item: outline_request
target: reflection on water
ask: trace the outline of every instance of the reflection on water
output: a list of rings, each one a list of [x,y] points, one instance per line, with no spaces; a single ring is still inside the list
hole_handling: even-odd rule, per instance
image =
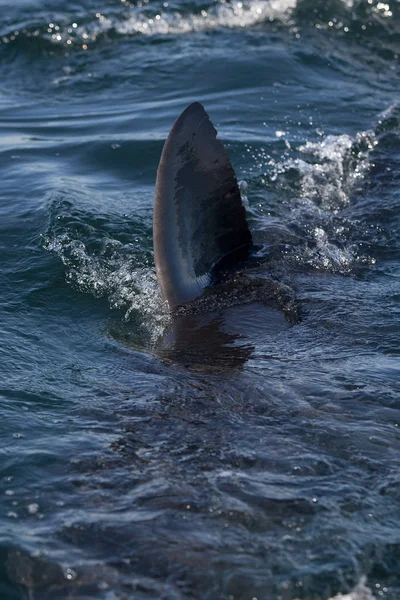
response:
[[[179,316],[174,322],[170,330],[157,348],[157,352],[160,357],[192,369],[223,371],[228,371],[242,366],[251,356],[252,348],[250,341],[239,334],[229,332],[225,330],[225,320],[223,316],[218,314]]]
[[[157,353],[160,357],[180,364],[191,369],[219,371],[227,371],[242,367],[251,357],[257,340],[262,339],[264,344],[268,348],[268,339],[275,340],[281,331],[285,331],[290,326],[281,312],[277,309],[258,304],[246,304],[232,307],[215,312],[197,315],[179,315],[174,320],[157,348]]]
[[[157,349],[159,356],[170,361],[179,363],[189,368],[194,368],[218,370],[230,370],[241,366],[251,357],[252,347],[249,340],[244,336],[229,330],[227,322],[227,314],[213,313],[200,315],[180,315],[173,322]]]

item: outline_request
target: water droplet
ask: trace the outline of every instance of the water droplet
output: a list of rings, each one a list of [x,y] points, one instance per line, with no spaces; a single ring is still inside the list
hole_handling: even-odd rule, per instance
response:
[[[65,578],[69,580],[73,580],[77,577],[77,573],[72,569],[68,567],[64,570],[64,574]]]
[[[109,588],[109,584],[108,583],[104,581],[100,581],[98,584],[98,588],[101,590],[107,590]]]

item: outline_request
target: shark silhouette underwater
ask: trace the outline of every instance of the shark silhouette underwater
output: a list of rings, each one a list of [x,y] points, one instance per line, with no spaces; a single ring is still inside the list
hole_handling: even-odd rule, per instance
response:
[[[276,336],[279,331],[298,321],[298,312],[292,289],[273,278],[265,265],[254,259],[253,242],[235,173],[226,150],[202,105],[196,102],[187,107],[175,122],[165,142],[157,172],[154,206],[153,229],[154,254],[158,284],[172,314],[172,326],[158,349],[165,357],[179,362],[204,364],[204,360],[213,365],[235,366],[245,363],[254,348],[254,338],[264,334],[263,339]]]
[[[227,152],[203,106],[197,102],[188,106],[176,120],[164,145],[157,173],[154,207],[153,228],[154,255],[158,282],[163,296],[174,315],[201,313],[239,304],[260,303],[270,305],[274,303],[280,307],[289,321],[296,322],[297,317],[292,290],[269,277],[259,277],[255,268],[246,269],[246,263],[252,252],[253,242],[235,173]]]

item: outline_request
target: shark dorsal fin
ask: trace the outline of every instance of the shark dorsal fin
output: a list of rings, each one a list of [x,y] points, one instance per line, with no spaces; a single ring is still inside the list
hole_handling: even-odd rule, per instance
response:
[[[228,256],[232,256],[233,260],[242,260],[247,257],[248,249],[251,244],[251,237],[236,178],[230,160],[222,142],[216,138],[217,133],[202,105],[194,102],[176,120],[165,143],[158,168],[155,195],[153,228],[155,261],[158,280],[164,297],[172,309],[201,296],[204,289],[211,281],[211,274],[216,265]]]

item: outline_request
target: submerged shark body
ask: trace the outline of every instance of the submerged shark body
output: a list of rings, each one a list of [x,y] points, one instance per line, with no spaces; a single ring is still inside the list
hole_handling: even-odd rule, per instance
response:
[[[249,256],[252,246],[252,239],[235,174],[226,150],[202,105],[195,102],[183,111],[174,124],[164,146],[158,168],[155,195],[153,228],[154,252],[157,275],[162,294],[175,316],[199,314],[245,303],[278,304],[290,321],[297,321],[297,316],[290,288],[260,274],[255,270],[235,271],[231,268],[241,266]]]

